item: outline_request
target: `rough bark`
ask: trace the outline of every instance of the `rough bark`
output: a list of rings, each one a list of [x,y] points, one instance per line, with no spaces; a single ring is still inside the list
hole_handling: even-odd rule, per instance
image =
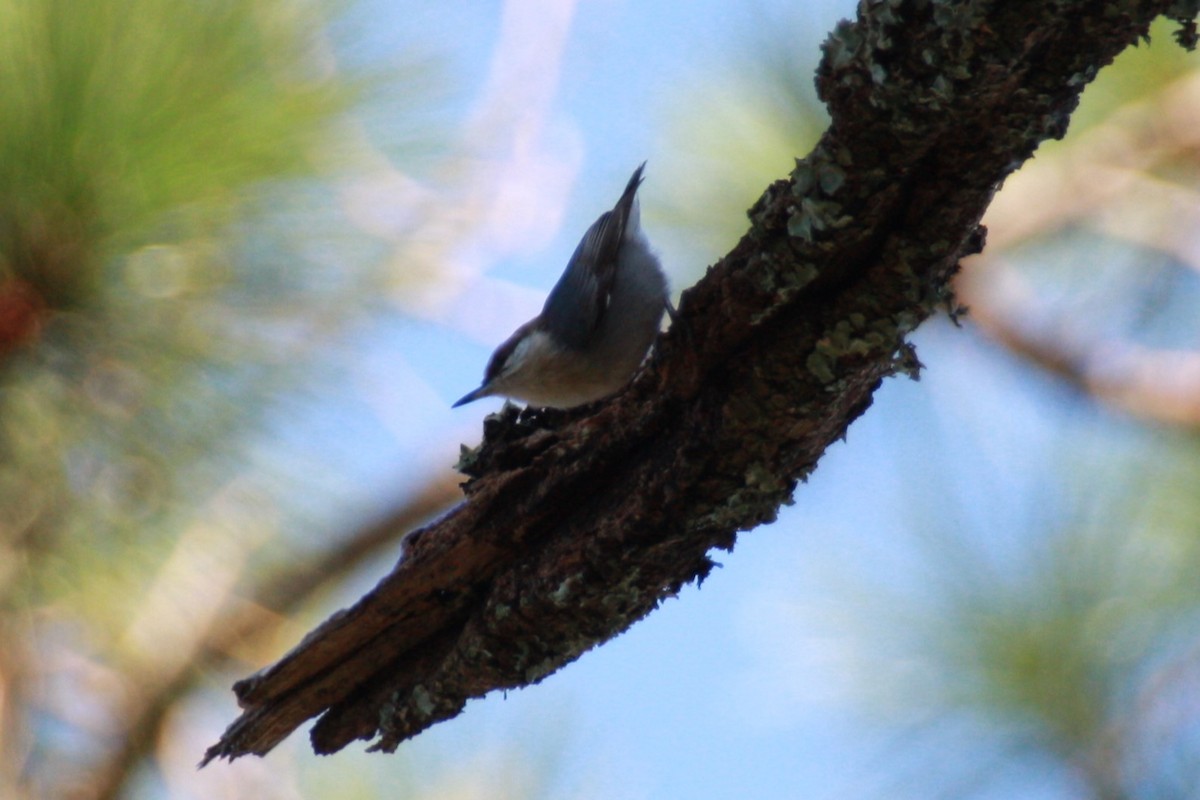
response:
[[[687,583],[709,575],[712,548],[732,549],[737,532],[771,521],[824,451],[867,408],[882,378],[920,366],[904,337],[940,306],[955,310],[947,282],[961,258],[982,248],[981,217],[998,185],[1048,137],[1061,137],[1083,87],[1123,49],[1145,35],[1154,17],[1168,13],[1184,22],[1181,42],[1194,38],[1195,3],[1070,0],[862,0],[856,22],[840,24],[826,41],[816,83],[833,121],[818,145],[790,176],[771,185],[750,212],[751,228],[738,245],[682,297],[679,322],[662,338],[652,361],[631,387],[613,400],[570,413],[502,413],[486,421],[484,444],[463,456],[467,500],[444,517],[407,537],[400,563],[359,602],[327,620],[281,661],[234,686],[243,712],[204,759],[266,753],[307,719],[320,716],[311,733],[315,751],[330,754],[356,739],[374,739],[383,751],[462,710],[467,698],[534,683],[625,629]]]

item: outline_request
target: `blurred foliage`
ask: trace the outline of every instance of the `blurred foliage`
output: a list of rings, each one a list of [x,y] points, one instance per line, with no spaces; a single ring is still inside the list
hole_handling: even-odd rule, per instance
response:
[[[1044,443],[1024,430],[1014,448],[1029,454],[1049,449],[1036,463],[997,461],[985,442],[970,433],[972,416],[994,416],[995,408],[963,402],[950,425],[937,423],[946,412],[944,402],[924,396],[905,409],[914,425],[895,454],[907,462],[916,448],[927,461],[904,490],[909,504],[898,541],[873,542],[909,558],[889,556],[873,568],[843,563],[832,579],[845,580],[834,601],[846,617],[827,631],[842,646],[837,675],[854,677],[857,704],[875,729],[897,733],[886,745],[885,768],[873,776],[873,792],[854,796],[976,798],[1023,796],[1147,800],[1186,799],[1200,782],[1200,585],[1200,499],[1193,489],[1200,477],[1200,443],[1116,424],[1107,416],[1044,406],[1039,412],[1058,424]],[[1013,468],[1028,490],[1014,492]],[[872,532],[864,532],[861,547],[872,547]]]
[[[827,124],[827,113],[817,98],[811,80],[816,64],[811,53],[771,38],[760,30],[750,37],[749,51],[741,62],[730,65],[720,74],[689,84],[668,108],[660,124],[669,131],[667,138],[673,145],[663,153],[665,183],[673,188],[663,202],[658,220],[685,264],[708,265],[731,249],[748,227],[746,211],[762,193],[764,187],[793,169],[795,158],[812,148]],[[777,28],[790,30],[798,26],[790,23]]]
[[[31,283],[52,309],[89,308],[98,298],[104,257],[150,236],[165,214],[185,207],[192,218],[200,211],[228,214],[240,188],[260,180],[309,174],[312,150],[327,135],[330,118],[346,109],[353,96],[328,65],[315,60],[317,8],[297,2],[221,0],[175,3],[158,0],[77,3],[70,0],[6,1],[0,7],[0,97],[5,123],[0,130],[0,217],[4,222],[1,250],[7,275]]]
[[[0,795],[95,796],[120,791],[128,756],[148,744],[125,731],[154,716],[153,704],[170,697],[201,652],[207,625],[278,521],[266,479],[247,480],[237,460],[283,390],[316,379],[338,332],[370,312],[383,279],[378,260],[350,239],[328,181],[330,167],[346,166],[351,150],[339,142],[348,114],[380,77],[338,70],[324,23],[337,9],[330,0],[0,0],[0,476]]]
[[[314,152],[332,137],[335,122],[354,102],[361,86],[337,73],[321,47],[319,5],[281,0],[174,2],[168,0],[0,1],[0,267],[0,551],[11,568],[0,574],[0,590],[12,599],[32,589],[77,601],[81,610],[120,619],[139,596],[126,582],[154,574],[144,568],[172,545],[162,523],[202,502],[221,471],[210,458],[234,445],[235,435],[259,415],[272,388],[295,379],[299,358],[313,347],[312,333],[356,309],[336,306],[304,274],[321,266],[297,254],[297,236],[248,223],[302,207],[291,200],[305,194],[300,180],[315,173]],[[108,583],[110,605],[89,592]]]
[[[1200,583],[1200,503],[1193,489],[1200,477],[1200,450],[1193,441],[1182,446],[1149,438],[1126,454],[1081,441],[1076,455],[1050,463],[1044,500],[1031,527],[1012,536],[1019,551],[1001,570],[975,569],[981,554],[943,563],[938,613],[922,620],[909,619],[931,691],[920,693],[930,709],[981,714],[1005,725],[1014,744],[1047,749],[1075,772],[1094,797],[1182,798],[1182,787],[1200,785],[1200,751],[1194,714],[1168,712],[1196,707],[1200,661]]]

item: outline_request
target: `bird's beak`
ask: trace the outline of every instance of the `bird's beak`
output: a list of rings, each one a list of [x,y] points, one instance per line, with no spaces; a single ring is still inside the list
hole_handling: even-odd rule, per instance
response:
[[[485,386],[481,386],[461,398],[452,405],[452,408],[456,408],[486,396],[485,390]]]

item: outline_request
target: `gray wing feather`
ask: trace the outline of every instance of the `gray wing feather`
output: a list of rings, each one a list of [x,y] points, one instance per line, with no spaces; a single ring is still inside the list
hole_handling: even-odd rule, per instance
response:
[[[585,349],[607,310],[616,274],[619,253],[637,190],[642,180],[643,164],[637,168],[613,210],[602,214],[583,236],[564,272],[548,296],[540,318],[540,326],[552,334],[555,339],[577,350]]]

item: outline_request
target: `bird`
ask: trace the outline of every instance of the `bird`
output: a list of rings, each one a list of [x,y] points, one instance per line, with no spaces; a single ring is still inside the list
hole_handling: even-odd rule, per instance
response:
[[[495,350],[487,365],[481,385],[452,404],[455,408],[488,396],[501,396],[525,402],[528,406],[565,409],[593,402],[615,393],[630,381],[657,337],[664,312],[675,318],[662,268],[640,226],[637,192],[643,180],[644,163],[636,168],[612,210],[604,212],[586,231],[538,315],[522,325]]]

